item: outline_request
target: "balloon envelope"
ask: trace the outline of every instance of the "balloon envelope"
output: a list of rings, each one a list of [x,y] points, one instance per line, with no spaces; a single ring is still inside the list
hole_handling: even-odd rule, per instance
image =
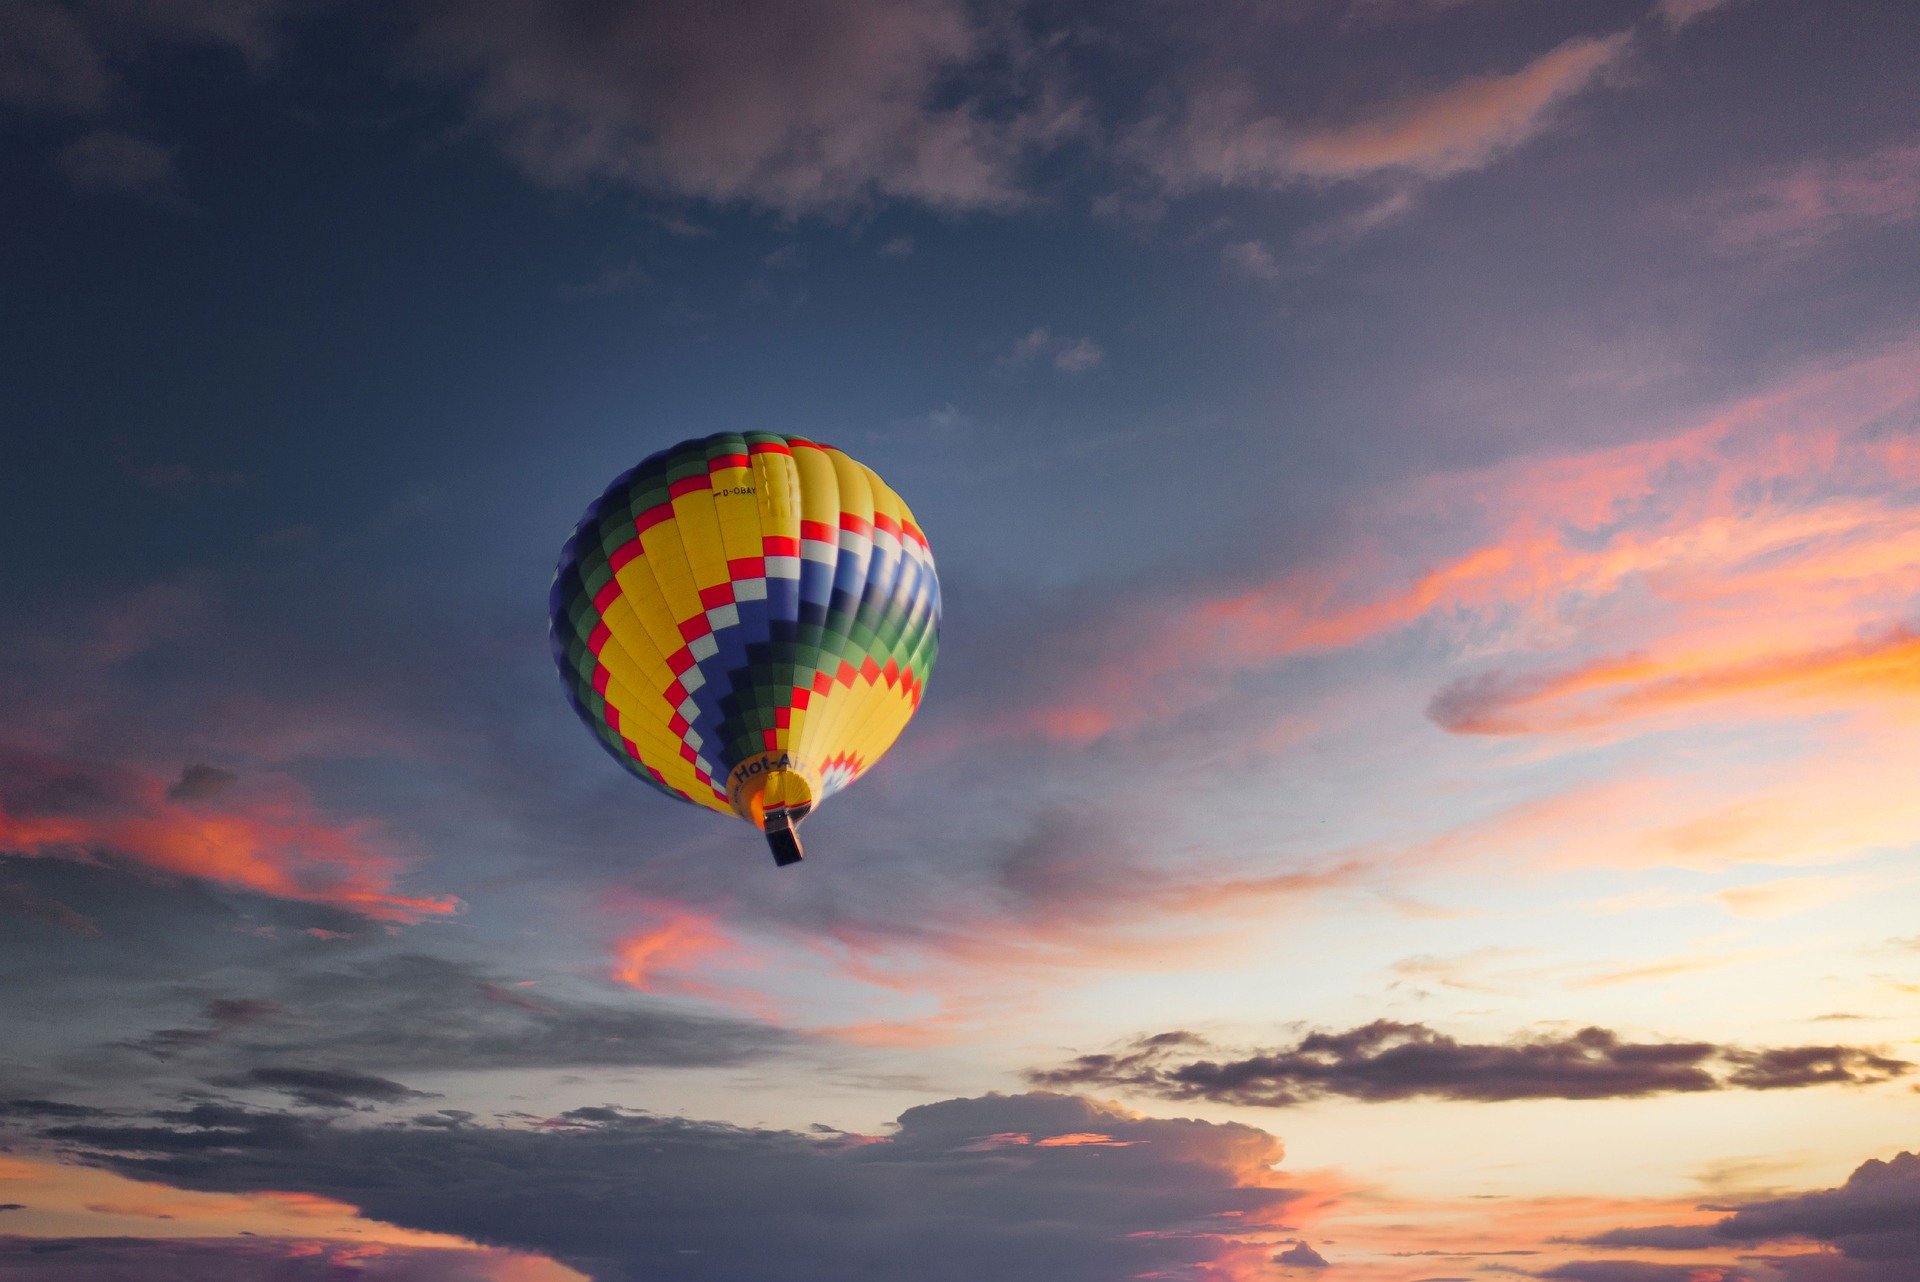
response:
[[[800,857],[792,827],[814,806],[864,773],[887,751],[917,707],[938,646],[939,590],[930,548],[908,508],[877,474],[837,449],[778,433],[744,433],[692,440],[651,456],[620,478],[591,506],[563,550],[550,598],[554,654],[575,709],[612,755],[641,780],[683,801],[743,817],[766,831],[780,863]]]

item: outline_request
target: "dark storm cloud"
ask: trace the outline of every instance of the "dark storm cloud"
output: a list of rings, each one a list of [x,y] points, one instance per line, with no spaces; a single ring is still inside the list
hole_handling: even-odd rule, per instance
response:
[[[1070,1095],[1022,1095],[950,1100],[909,1109],[889,1138],[797,1134],[594,1108],[523,1128],[470,1125],[346,1127],[327,1120],[209,1106],[155,1116],[147,1125],[53,1127],[48,1136],[90,1152],[93,1161],[130,1176],[203,1191],[299,1190],[342,1200],[383,1221],[551,1255],[606,1282],[669,1276],[699,1282],[774,1275],[795,1282],[898,1275],[905,1260],[918,1277],[1092,1282],[1193,1267],[1242,1249],[1234,1235],[1277,1216],[1295,1196],[1269,1170],[1281,1152],[1271,1135],[1242,1125],[1142,1118]]]
[[[0,1277],[31,1282],[153,1282],[157,1279],[191,1279],[195,1282],[337,1282],[345,1277],[361,1282],[497,1282],[499,1256],[489,1252],[384,1246],[371,1251],[361,1244],[248,1237],[166,1239],[142,1238],[32,1238],[0,1236]]]
[[[1226,1061],[1200,1057],[1201,1039],[1179,1031],[1142,1039],[1120,1053],[1083,1055],[1064,1067],[1030,1072],[1029,1079],[1039,1085],[1127,1087],[1174,1099],[1203,1099],[1248,1106],[1285,1107],[1328,1096],[1380,1101],[1422,1097],[1474,1101],[1628,1098],[1681,1092],[1782,1089],[1829,1083],[1865,1084],[1903,1075],[1913,1066],[1857,1047],[1829,1046],[1749,1050],[1703,1042],[1627,1042],[1611,1031],[1592,1026],[1570,1035],[1517,1040],[1502,1044],[1468,1044],[1423,1025],[1381,1020],[1343,1032],[1313,1032],[1292,1046]]]

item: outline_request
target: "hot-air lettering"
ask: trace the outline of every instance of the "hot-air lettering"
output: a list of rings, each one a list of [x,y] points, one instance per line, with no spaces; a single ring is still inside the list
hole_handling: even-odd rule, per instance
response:
[[[733,773],[733,782],[738,783],[746,779],[770,770],[786,769],[790,768],[790,756],[784,755],[776,760],[770,761],[759,759],[738,766]]]

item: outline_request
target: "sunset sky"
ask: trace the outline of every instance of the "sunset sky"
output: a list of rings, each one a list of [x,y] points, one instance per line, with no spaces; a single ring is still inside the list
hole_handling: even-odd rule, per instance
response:
[[[9,1282],[847,1282],[1495,1282],[1914,1282],[1920,1267],[1920,14],[1907,0],[661,0],[647,4],[521,0],[0,0],[0,1276]],[[871,465],[914,507],[939,565],[945,622],[924,704],[887,760],[807,821],[808,861],[777,870],[752,829],[650,792],[609,761],[569,708],[546,642],[548,579],[573,522],[620,471],[684,437],[758,429],[818,438]]]

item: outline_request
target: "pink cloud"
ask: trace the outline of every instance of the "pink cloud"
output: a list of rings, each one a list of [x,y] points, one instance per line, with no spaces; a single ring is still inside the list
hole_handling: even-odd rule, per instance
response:
[[[1135,157],[1176,190],[1207,186],[1276,186],[1305,181],[1334,181],[1389,174],[1431,179],[1480,168],[1550,127],[1556,107],[1594,84],[1624,54],[1628,32],[1605,37],[1570,40],[1514,72],[1473,77],[1430,93],[1381,103],[1354,119],[1333,123],[1302,122],[1264,113],[1246,84],[1216,84],[1194,93],[1175,119],[1156,119],[1136,133],[1130,145]]]
[[[1696,215],[1705,221],[1715,242],[1725,251],[1740,253],[1763,249],[1799,251],[1844,234],[1908,224],[1920,218],[1920,143],[1894,144],[1866,155],[1840,159],[1817,159],[1790,170],[1770,174],[1749,185],[1720,195],[1702,205]]]
[[[1889,425],[1912,424],[1920,407],[1920,342],[1908,341],[1876,355],[1810,372],[1650,440],[1421,479],[1352,511],[1344,523],[1356,533],[1335,560],[1288,569],[1266,582],[1228,594],[1132,603],[1062,642],[1085,661],[1073,684],[992,719],[980,732],[1082,743],[1163,723],[1226,697],[1239,673],[1268,670],[1296,656],[1356,649],[1417,628],[1436,648],[1505,656],[1509,666],[1465,679],[1439,698],[1440,723],[1456,730],[1566,729],[1671,710],[1741,709],[1787,701],[1811,708],[1911,689],[1911,652],[1902,625],[1920,586],[1920,444]],[[1451,531],[1432,530],[1433,513],[1456,513]],[[1558,655],[1561,661],[1534,668],[1527,660]]]
[[[338,821],[322,813],[299,785],[285,778],[268,777],[208,799],[173,801],[169,780],[131,768],[86,764],[38,756],[16,755],[0,761],[0,851],[32,857],[88,860],[104,853],[167,874],[198,878],[274,897],[329,904],[384,921],[409,922],[457,911],[460,901],[449,896],[406,896],[396,891],[403,861],[383,848],[376,828],[368,822]]]

